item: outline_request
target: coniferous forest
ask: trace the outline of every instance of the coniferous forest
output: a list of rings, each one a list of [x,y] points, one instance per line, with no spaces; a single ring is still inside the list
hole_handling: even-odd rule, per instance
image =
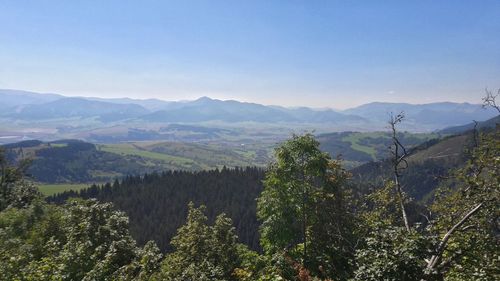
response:
[[[259,224],[256,216],[256,199],[262,190],[262,181],[264,177],[264,170],[257,168],[242,168],[230,169],[224,168],[220,170],[212,170],[197,172],[180,171],[146,174],[142,176],[129,176],[120,181],[116,180],[113,184],[108,184],[101,186],[93,186],[78,192],[69,191],[48,198],[49,202],[55,202],[62,205],[70,197],[91,198],[96,198],[101,202],[110,202],[119,210],[125,211],[130,220],[130,231],[140,244],[144,244],[149,240],[154,240],[162,251],[168,251],[172,250],[170,242],[176,231],[185,221],[188,210],[188,203],[193,202],[196,206],[205,205],[206,209],[205,213],[211,223],[222,212],[232,219],[240,242],[255,250],[259,250],[258,228]]]

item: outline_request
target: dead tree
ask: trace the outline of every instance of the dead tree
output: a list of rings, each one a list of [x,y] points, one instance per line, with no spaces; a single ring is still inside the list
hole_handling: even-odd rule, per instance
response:
[[[395,116],[391,113],[389,124],[392,131],[392,139],[391,152],[392,168],[394,176],[394,181],[399,203],[401,209],[403,221],[408,232],[411,231],[406,210],[405,202],[406,200],[402,187],[400,179],[402,171],[408,168],[408,163],[406,159],[408,155],[407,151],[400,141],[397,135],[396,125],[402,122],[404,118],[404,111]]]
[[[485,108],[492,107],[490,108],[496,109],[499,114],[500,114],[500,104],[499,106],[496,102],[496,99],[499,95],[500,97],[500,89],[498,89],[496,94],[493,94],[491,90],[485,89],[486,95],[486,96],[482,98],[483,102],[483,103],[482,107]]]

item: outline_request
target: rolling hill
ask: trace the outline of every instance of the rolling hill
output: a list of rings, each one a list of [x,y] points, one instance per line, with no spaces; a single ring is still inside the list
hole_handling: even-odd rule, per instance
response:
[[[266,167],[272,160],[272,152],[278,142],[213,142],[197,143],[187,142],[143,141],[119,143],[106,143],[96,144],[75,140],[62,140],[50,142],[32,140],[9,144],[3,146],[7,151],[10,161],[14,162],[22,158],[32,158],[33,162],[28,172],[37,181],[50,184],[59,183],[69,184],[101,182],[123,177],[127,175],[135,175],[147,172],[172,170],[198,171],[226,167],[245,167],[249,166]],[[387,155],[387,147],[390,140],[388,134],[383,132],[365,133],[349,132],[318,135],[318,139],[321,143],[321,148],[335,158],[339,155],[347,168],[352,168],[368,162],[384,159]],[[436,134],[422,134],[400,133],[401,140],[408,147],[414,147],[430,139],[437,138]],[[211,130],[205,132],[203,128],[194,127],[189,129],[210,134]],[[172,130],[179,128],[175,125]]]
[[[259,146],[229,146],[225,144],[201,144],[166,142],[151,143],[95,144],[74,140],[62,140],[53,142],[27,141],[2,146],[6,149],[8,158],[12,163],[24,158],[32,159],[32,163],[27,172],[36,181],[46,183],[87,183],[108,181],[128,175],[137,175],[149,172],[171,170],[179,170],[196,171],[227,167],[259,166],[263,167],[269,163],[271,147]]]
[[[442,139],[432,139],[410,150],[410,155],[407,159],[409,164],[408,168],[402,172],[401,182],[409,196],[418,201],[422,201],[431,200],[433,193],[440,183],[446,180],[446,177],[455,169],[460,167],[465,164],[468,156],[466,152],[472,145],[473,136],[472,133],[464,133],[464,134],[449,136]],[[389,160],[383,160],[375,162],[369,162],[354,168],[351,171],[354,183],[362,193],[363,192],[382,186],[387,179],[392,179],[392,175],[391,164]]]
[[[344,160],[344,165],[348,168],[352,168],[367,162],[377,161],[385,159],[389,154],[388,148],[391,143],[391,135],[387,132],[343,132],[339,133],[318,134],[317,138],[320,143],[320,147],[323,151],[327,152],[334,158],[339,157]],[[416,134],[402,131],[399,135],[400,141],[409,149],[417,146],[432,139],[437,139],[442,136],[434,133],[424,133]]]

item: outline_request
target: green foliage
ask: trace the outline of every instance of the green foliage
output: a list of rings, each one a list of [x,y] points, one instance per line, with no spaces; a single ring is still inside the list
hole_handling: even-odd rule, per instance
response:
[[[204,214],[205,207],[194,208],[194,204],[190,203],[186,224],[179,228],[176,235],[171,242],[174,247],[175,251],[167,256],[163,263],[160,278],[167,280],[235,280],[233,273],[240,264],[240,260],[238,254],[237,237],[231,220],[223,214],[218,216],[213,226],[207,225],[207,218]]]
[[[302,229],[310,212],[311,188],[322,188],[313,183],[313,177],[321,181],[325,179],[326,166],[328,162],[328,156],[320,151],[318,147],[319,143],[310,135],[300,136],[295,136],[276,149],[276,162],[269,167],[264,184],[265,188],[258,200],[258,217],[263,221],[261,229],[262,243],[265,251],[272,254],[278,250],[293,247],[299,243],[306,241],[305,233]]]
[[[454,227],[468,213],[479,205],[480,209],[469,218],[453,232],[443,250],[441,264],[446,266],[436,268],[437,273],[446,276],[446,280],[497,280],[500,276],[498,269],[498,255],[500,248],[498,233],[498,219],[500,215],[500,168],[500,131],[496,129],[494,133],[480,135],[478,146],[472,151],[470,159],[465,166],[454,173],[448,184],[440,188],[435,202],[431,206],[435,219],[431,230],[442,237]]]
[[[0,146],[0,211],[10,207],[26,207],[33,201],[40,198],[40,195],[37,189],[31,184],[23,180],[24,173],[31,161],[27,160],[20,160],[17,166],[9,165],[5,153],[4,148]]]
[[[111,279],[134,280],[138,277],[144,278],[150,275],[160,259],[155,257],[160,253],[151,244],[143,250],[139,249],[128,232],[128,219],[121,213],[113,210],[111,204],[100,204],[95,201],[87,201],[75,200],[61,207],[38,202],[23,209],[11,208],[0,213],[0,253],[2,280],[107,280]],[[134,266],[136,270],[128,270]]]
[[[159,271],[161,263],[163,256],[155,243],[150,240],[143,248],[138,250],[137,256],[128,266],[122,267],[114,273],[112,278],[116,280],[151,280]]]
[[[264,271],[268,263],[265,256],[261,255],[254,251],[248,249],[247,245],[241,244],[237,244],[237,255],[240,259],[240,263],[239,267],[235,268],[233,274],[236,279],[241,281],[245,281],[256,280],[264,275],[266,275]]]
[[[499,250],[498,229],[500,177],[500,139],[498,130],[482,137],[478,142],[478,146],[469,153],[464,153],[470,157],[465,166],[451,173],[438,192],[430,208],[431,212],[409,208],[410,212],[423,214],[427,218],[423,225],[414,222],[410,231],[404,231],[399,208],[394,192],[393,186],[389,183],[366,197],[363,210],[360,214],[365,230],[363,242],[357,250],[355,259],[357,267],[354,280],[497,280],[499,276],[498,269],[498,254]],[[406,207],[412,207],[411,203],[406,202]]]
[[[412,227],[409,233],[406,228],[401,215],[401,209],[393,182],[388,180],[384,186],[363,197],[364,203],[358,214],[362,223],[361,235],[362,239],[353,260],[356,264],[356,269],[353,280],[371,280],[406,281],[421,280],[424,276],[426,264],[425,260],[430,255],[432,248],[436,243],[434,237],[418,228]]]
[[[353,280],[366,281],[377,281],[381,280],[394,281],[415,281],[420,280],[423,276],[426,264],[424,260],[429,254],[431,242],[428,238],[415,231],[409,234],[404,227],[396,227],[391,226],[372,231],[365,239],[365,246],[360,249],[356,252],[356,264],[357,268]]]
[[[136,251],[135,242],[128,233],[128,218],[122,213],[113,210],[111,204],[99,204],[94,200],[89,201],[70,201],[67,206],[63,231],[65,232],[67,241],[63,246],[57,258],[63,265],[62,274],[74,280],[86,278],[93,279],[103,279],[103,277],[110,275],[121,267],[130,263],[136,255]]]
[[[293,265],[294,261],[298,261],[314,274],[325,277],[334,275],[342,280],[350,275],[349,258],[354,250],[348,245],[353,241],[351,216],[344,201],[345,192],[344,187],[348,174],[341,167],[338,162],[332,161],[328,155],[320,151],[319,144],[311,134],[301,136],[295,136],[276,149],[276,162],[271,165],[264,181],[265,188],[258,200],[258,217],[262,220],[261,231],[261,237],[262,245],[266,253],[271,256],[282,251],[291,260],[288,264]]]
[[[371,228],[366,230],[367,233],[372,229],[393,225],[402,225],[402,221],[400,217],[401,212],[399,204],[397,202],[397,198],[395,192],[394,184],[392,181],[388,181],[384,186],[365,196],[364,201],[364,205],[361,213],[360,214],[365,225]]]

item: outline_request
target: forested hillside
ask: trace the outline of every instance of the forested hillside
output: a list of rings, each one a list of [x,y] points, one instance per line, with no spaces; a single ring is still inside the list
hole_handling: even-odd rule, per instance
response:
[[[256,168],[225,169],[219,170],[194,172],[184,171],[168,172],[131,176],[119,181],[84,189],[79,192],[71,191],[52,196],[48,200],[52,202],[63,203],[68,197],[96,198],[103,202],[112,202],[120,210],[125,211],[130,218],[131,232],[140,244],[152,239],[158,244],[162,251],[170,250],[169,242],[182,222],[187,210],[187,203],[192,201],[197,205],[207,205],[207,216],[211,222],[217,214],[223,212],[233,219],[240,241],[254,249],[259,249],[258,238],[258,223],[255,216],[256,204],[255,198],[261,193],[264,170]],[[445,138],[441,140],[434,139],[413,148],[408,158],[409,166],[404,172],[401,181],[408,195],[417,201],[424,201],[432,197],[439,184],[443,183],[450,172],[466,163],[467,149],[471,147],[473,134],[464,134]],[[387,159],[368,163],[351,170],[353,192],[362,196],[379,188],[392,177],[391,162]],[[376,140],[389,146],[391,140],[389,134],[384,133]],[[399,134],[403,143],[411,143],[412,138],[406,139],[404,134]],[[341,137],[353,136],[352,132],[337,135]],[[319,141],[332,135],[318,137]],[[386,147],[385,155],[389,155],[389,151]],[[413,137],[414,143],[420,139]]]
[[[408,166],[402,174],[401,182],[405,187],[407,194],[418,201],[430,199],[439,185],[444,182],[452,171],[466,164],[472,148],[474,135],[470,132],[459,135],[447,137],[441,140],[431,140],[420,145],[410,150],[408,157]],[[393,172],[392,167],[391,159],[385,159],[381,161],[366,163],[351,170],[354,182],[358,190],[365,193],[383,185],[385,181],[391,178]]]
[[[388,131],[380,132],[346,132],[321,134],[316,137],[320,143],[320,147],[323,151],[327,152],[334,158],[339,157],[343,160],[345,167],[352,168],[368,162],[379,161],[387,158],[389,154],[388,148],[391,144],[391,137]],[[431,139],[439,139],[442,135],[433,133],[422,133],[418,134],[406,132],[399,132],[398,137],[402,144],[409,149],[413,148]]]
[[[47,143],[39,141],[27,141],[4,145],[8,159],[12,164],[22,159],[31,159],[32,161],[27,173],[34,181],[46,183],[90,183],[111,181],[116,178],[120,178],[130,175],[139,175],[149,172],[171,170],[178,170],[195,171],[212,169],[224,167],[259,166],[263,167],[270,160],[271,145],[254,146],[250,144],[243,147],[239,145],[207,144],[166,142],[110,144],[94,144],[76,140],[62,140]]]
[[[188,202],[193,202],[197,205],[205,205],[209,221],[213,222],[216,216],[221,213],[225,213],[232,219],[238,235],[241,242],[256,250],[259,249],[258,223],[256,216],[256,199],[262,190],[262,181],[264,177],[264,170],[257,168],[244,168],[226,169],[195,172],[181,171],[146,174],[142,176],[130,176],[120,181],[100,186],[93,186],[78,193],[73,191],[67,192],[48,198],[51,202],[63,203],[68,197],[95,198],[102,202],[111,202],[120,210],[124,211],[130,219],[130,232],[140,245],[154,239],[162,251],[171,251],[170,241],[175,234],[177,228],[183,224],[187,211]]]
[[[117,176],[122,176],[128,174],[138,174],[150,171],[155,167],[149,167],[145,159],[135,156],[124,157],[120,155],[100,150],[93,144],[75,140],[67,140],[48,143],[33,141],[22,142],[17,144],[6,145],[8,159],[12,162],[16,162],[19,159],[28,158],[33,160],[27,172],[35,181],[52,183],[57,182],[74,182],[72,183],[95,181],[105,181]]]

